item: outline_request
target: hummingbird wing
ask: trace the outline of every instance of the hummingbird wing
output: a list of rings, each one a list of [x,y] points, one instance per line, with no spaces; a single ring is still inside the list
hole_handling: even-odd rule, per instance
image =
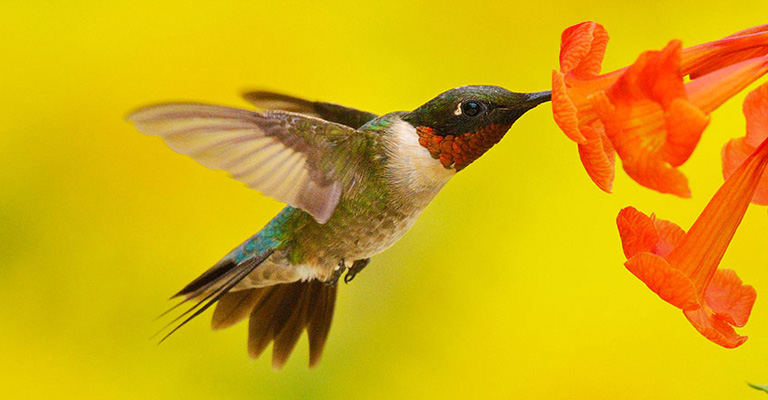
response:
[[[255,91],[242,94],[245,100],[262,109],[269,110],[283,110],[312,116],[351,127],[355,129],[359,128],[368,122],[378,117],[376,114],[352,108],[331,103],[312,101],[282,94],[264,91]]]
[[[145,107],[134,112],[127,117],[142,133],[162,137],[168,146],[180,153],[189,155],[204,166],[229,172],[233,178],[277,200],[306,211],[322,224],[328,221],[340,198],[343,185],[343,169],[355,164],[342,159],[347,152],[336,150],[351,138],[363,134],[348,126],[294,113],[278,111],[257,112],[212,105],[177,103]]]

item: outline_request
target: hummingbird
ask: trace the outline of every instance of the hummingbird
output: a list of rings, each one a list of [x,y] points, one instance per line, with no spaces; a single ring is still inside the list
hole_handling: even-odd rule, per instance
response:
[[[165,338],[213,305],[212,329],[222,329],[249,317],[248,353],[257,359],[273,341],[272,366],[280,369],[293,351],[304,329],[308,332],[310,368],[318,363],[329,334],[340,276],[348,283],[369,264],[370,258],[395,244],[415,222],[422,211],[448,181],[496,144],[523,113],[551,99],[551,92],[516,93],[497,86],[462,86],[446,91],[412,111],[393,112],[381,116],[345,106],[262,91],[244,93],[244,97],[259,111],[192,103],[172,103],[149,106],[137,110],[126,118],[142,133],[161,137],[171,149],[191,157],[205,167],[227,171],[236,180],[288,205],[255,234],[243,242],[173,296],[193,305],[173,322],[183,319]]]

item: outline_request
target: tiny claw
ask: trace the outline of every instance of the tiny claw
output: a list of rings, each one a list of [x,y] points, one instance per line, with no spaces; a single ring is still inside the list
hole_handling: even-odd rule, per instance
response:
[[[366,258],[368,259],[357,260],[353,262],[352,266],[348,269],[347,273],[344,278],[345,285],[352,281],[359,272],[367,266],[370,262],[370,258]]]

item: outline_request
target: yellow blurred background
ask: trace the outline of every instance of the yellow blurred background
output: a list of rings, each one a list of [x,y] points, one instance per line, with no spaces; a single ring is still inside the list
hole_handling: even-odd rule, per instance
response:
[[[3,398],[96,399],[377,399],[402,398],[733,399],[764,398],[744,382],[768,383],[768,217],[764,208],[751,207],[723,262],[760,293],[750,320],[739,332],[751,337],[742,347],[728,351],[701,337],[677,309],[660,300],[622,266],[624,259],[614,221],[619,209],[630,204],[688,228],[721,183],[719,148],[730,138],[744,135],[741,94],[716,111],[699,147],[684,168],[695,197],[680,199],[641,188],[619,171],[613,196],[602,193],[586,177],[573,144],[555,127],[548,104],[525,115],[499,145],[453,180],[398,245],[379,256],[351,285],[343,285],[324,359],[316,370],[307,370],[307,341],[303,338],[283,371],[273,371],[268,357],[253,361],[246,356],[246,324],[211,333],[207,313],[159,346],[149,337],[163,325],[152,319],[172,304],[165,300],[269,220],[283,205],[167,149],[158,139],[139,134],[123,118],[135,107],[162,101],[189,100],[247,107],[237,94],[244,89],[268,89],[382,113],[413,109],[448,88],[468,84],[496,84],[518,92],[548,89],[551,71],[557,64],[560,31],[571,24],[590,19],[603,23],[611,35],[605,71],[629,64],[642,50],[659,48],[675,37],[690,46],[767,22],[768,2],[685,1],[610,2],[602,1],[318,2],[0,1],[0,160],[0,390]]]

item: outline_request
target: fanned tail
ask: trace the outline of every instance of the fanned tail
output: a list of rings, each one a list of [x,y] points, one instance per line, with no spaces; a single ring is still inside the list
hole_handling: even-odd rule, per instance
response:
[[[328,336],[333,315],[337,288],[318,281],[313,280],[249,289],[225,294],[219,301],[214,313],[212,323],[213,329],[221,329],[232,325],[250,315],[248,346],[250,356],[256,358],[260,356],[270,342],[274,341],[272,360],[273,367],[278,369],[282,367],[294,349],[302,332],[306,329],[309,337],[310,367],[314,367],[319,361]]]
[[[220,329],[233,325],[250,315],[248,346],[250,356],[257,359],[270,343],[274,341],[272,363],[274,368],[280,369],[290,356],[304,330],[308,332],[310,356],[309,365],[313,368],[319,361],[328,336],[333,315],[337,288],[316,280],[279,284],[263,287],[231,291],[235,286],[272,255],[274,249],[269,249],[239,263],[228,256],[187,285],[173,297],[184,296],[183,300],[169,311],[187,302],[196,303],[165,326],[162,331],[174,326],[160,341],[161,343],[183,326],[216,303],[212,321],[212,329]]]

